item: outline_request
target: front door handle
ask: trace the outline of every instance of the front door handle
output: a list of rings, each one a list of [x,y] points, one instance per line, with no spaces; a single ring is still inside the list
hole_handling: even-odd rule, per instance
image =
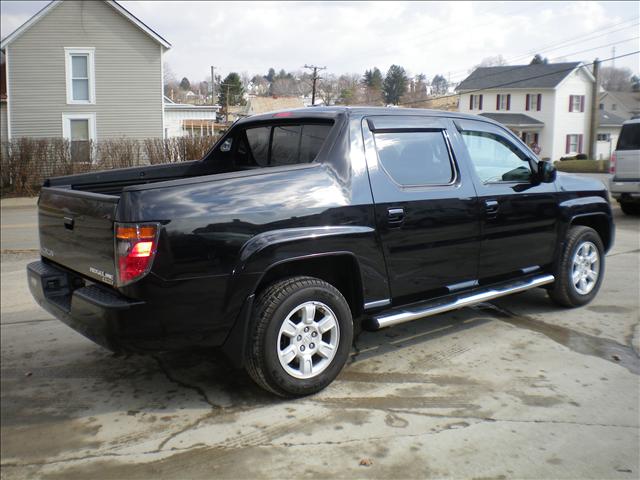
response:
[[[404,209],[400,207],[396,207],[394,208],[388,208],[388,223],[394,225],[399,225],[404,221],[405,215]]]
[[[496,200],[486,200],[485,203],[485,210],[487,214],[487,215],[494,216],[498,213],[499,207],[499,202]]]

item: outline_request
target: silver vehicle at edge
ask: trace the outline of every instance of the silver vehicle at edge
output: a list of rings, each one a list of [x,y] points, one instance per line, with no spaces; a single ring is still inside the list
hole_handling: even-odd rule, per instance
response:
[[[611,176],[609,180],[610,192],[613,198],[617,200],[625,214],[640,214],[640,117],[627,121],[623,124],[617,144],[616,150],[611,158],[610,167]]]

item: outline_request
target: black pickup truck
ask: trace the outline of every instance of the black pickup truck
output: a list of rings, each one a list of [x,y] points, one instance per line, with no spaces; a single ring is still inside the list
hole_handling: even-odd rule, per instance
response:
[[[487,118],[446,112],[412,109],[327,107],[303,109],[254,116],[235,123],[200,161],[135,168],[47,179],[38,200],[41,260],[28,265],[28,283],[34,298],[50,313],[95,342],[111,350],[144,352],[200,346],[218,346],[262,387],[282,396],[306,395],[324,388],[337,376],[349,356],[355,327],[383,328],[537,287],[545,287],[553,301],[566,308],[584,305],[595,296],[603,279],[605,254],[613,245],[614,229],[608,195],[602,182],[556,173],[552,165],[539,159],[512,132]]]

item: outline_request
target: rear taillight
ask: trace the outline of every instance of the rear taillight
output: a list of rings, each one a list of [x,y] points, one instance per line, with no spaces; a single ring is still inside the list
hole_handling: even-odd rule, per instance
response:
[[[151,268],[156,253],[158,240],[159,228],[159,224],[128,224],[116,223],[115,228],[115,244],[117,279],[117,286],[123,286],[129,284],[141,278],[148,273]]]
[[[611,174],[615,174],[616,170],[616,154],[614,151],[611,155],[610,160],[609,173]]]

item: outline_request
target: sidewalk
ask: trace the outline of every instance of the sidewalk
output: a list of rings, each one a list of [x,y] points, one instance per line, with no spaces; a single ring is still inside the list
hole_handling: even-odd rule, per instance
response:
[[[10,208],[31,207],[35,207],[37,203],[38,197],[16,197],[14,198],[5,198],[0,200],[0,208]]]

